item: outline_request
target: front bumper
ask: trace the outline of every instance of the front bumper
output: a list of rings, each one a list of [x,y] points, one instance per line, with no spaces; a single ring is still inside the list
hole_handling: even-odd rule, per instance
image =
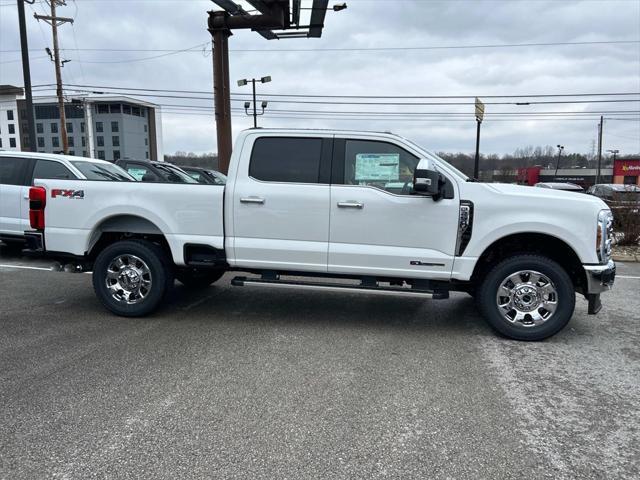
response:
[[[588,314],[593,315],[597,314],[602,308],[600,297],[601,293],[610,289],[613,285],[615,278],[616,270],[616,266],[612,259],[605,265],[584,265],[587,282],[587,289],[584,293],[585,297],[588,301]]]
[[[610,260],[606,265],[584,265],[587,282],[587,289],[586,294],[599,294],[610,289],[613,285],[616,273],[616,266],[614,260]]]

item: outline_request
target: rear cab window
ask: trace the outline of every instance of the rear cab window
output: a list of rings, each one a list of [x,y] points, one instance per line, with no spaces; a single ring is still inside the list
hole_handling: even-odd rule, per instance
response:
[[[77,179],[77,176],[70,171],[65,165],[55,161],[37,159],[35,164],[31,178],[32,182],[36,179]]]
[[[329,183],[328,174],[330,169],[331,139],[300,137],[260,137],[254,143],[249,166],[249,176],[256,180],[268,182],[297,183]]]
[[[9,185],[25,185],[25,176],[26,170],[30,162],[30,160],[26,158],[0,156],[0,184]]]

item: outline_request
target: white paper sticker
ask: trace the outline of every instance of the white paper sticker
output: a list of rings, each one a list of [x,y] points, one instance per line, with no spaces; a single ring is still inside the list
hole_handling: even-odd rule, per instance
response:
[[[399,180],[399,154],[356,154],[355,177],[355,181],[395,181]]]

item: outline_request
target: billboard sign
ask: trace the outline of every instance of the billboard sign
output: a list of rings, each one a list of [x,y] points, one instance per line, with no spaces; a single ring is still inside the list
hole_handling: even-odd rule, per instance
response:
[[[640,160],[616,160],[614,166],[614,176],[640,176]]]

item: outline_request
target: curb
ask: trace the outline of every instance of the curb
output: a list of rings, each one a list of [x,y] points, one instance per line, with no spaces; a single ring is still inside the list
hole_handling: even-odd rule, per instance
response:
[[[612,259],[616,262],[640,262],[640,258],[638,256],[630,255],[618,254],[614,254],[613,256],[612,254]]]

